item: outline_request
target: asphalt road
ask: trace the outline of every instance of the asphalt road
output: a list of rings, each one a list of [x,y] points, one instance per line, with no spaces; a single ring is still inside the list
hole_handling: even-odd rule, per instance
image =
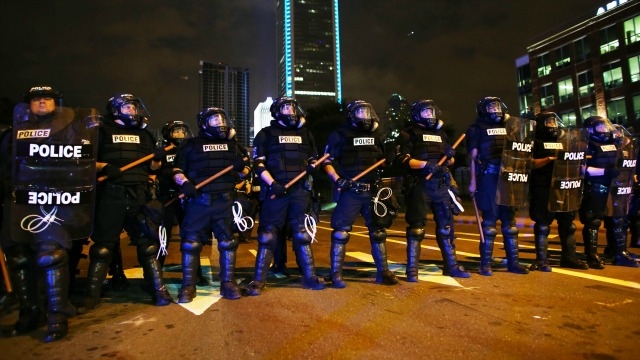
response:
[[[366,229],[358,221],[348,245],[345,269],[346,289],[303,290],[289,242],[289,278],[271,278],[263,295],[231,301],[220,299],[216,286],[199,288],[196,300],[191,304],[154,307],[142,288],[141,271],[135,260],[135,249],[123,235],[122,244],[130,287],[125,291],[108,291],[101,305],[91,313],[70,318],[70,334],[59,343],[41,344],[43,328],[25,336],[0,338],[0,358],[5,359],[224,359],[256,358],[265,359],[461,359],[637,359],[636,350],[640,340],[640,269],[608,266],[603,270],[572,270],[559,268],[559,240],[552,235],[550,245],[553,273],[507,274],[500,237],[496,240],[494,275],[486,278],[477,274],[479,236],[472,216],[459,217],[456,226],[458,258],[473,274],[470,279],[455,279],[441,275],[442,260],[433,235],[423,242],[420,283],[404,282],[405,243],[403,218],[399,218],[389,232],[387,247],[390,266],[401,280],[400,286],[377,285]],[[318,225],[317,242],[313,246],[319,273],[328,277],[330,236],[329,215],[323,215]],[[180,258],[178,237],[173,235],[164,275],[175,299],[180,283]],[[245,284],[252,276],[257,243],[240,244],[236,274]],[[522,263],[530,263],[535,258],[531,225],[521,218],[520,252]],[[213,280],[217,271],[217,252],[214,247],[205,247],[202,260],[207,276]],[[5,329],[16,320],[16,312],[0,318],[0,327]],[[82,260],[80,283],[86,275],[87,260]],[[580,230],[578,230],[578,251],[582,252]],[[429,222],[426,232],[433,234],[433,223]],[[602,231],[600,244],[605,244]]]

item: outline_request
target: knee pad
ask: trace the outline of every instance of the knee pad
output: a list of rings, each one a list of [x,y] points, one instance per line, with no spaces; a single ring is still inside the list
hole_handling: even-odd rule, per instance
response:
[[[507,226],[501,228],[503,236],[514,236],[518,235],[519,232],[517,227],[515,226]]]
[[[41,246],[36,256],[37,260],[38,267],[44,269],[53,267],[58,266],[62,264],[68,260],[68,256],[67,251],[57,244],[51,244]]]
[[[27,269],[32,266],[33,256],[32,250],[26,246],[18,245],[19,246],[8,247],[5,251],[7,261],[12,269],[20,270]]]
[[[341,230],[333,230],[331,236],[332,243],[346,244],[349,240],[350,236],[349,232]]]
[[[383,230],[375,230],[370,232],[369,235],[371,243],[382,243],[386,241],[386,235],[387,237],[386,231],[382,229]]]
[[[545,235],[549,235],[550,233],[550,226],[546,224],[535,223],[534,226],[534,234]]]
[[[298,230],[292,234],[292,241],[295,243],[303,245],[310,244],[312,240],[311,236],[304,230]]]
[[[278,235],[278,231],[276,227],[271,225],[267,225],[269,226],[259,228],[257,236],[257,240],[259,244],[267,247],[272,248],[276,241]]]
[[[224,239],[217,239],[218,243],[217,247],[220,252],[224,251],[228,251],[237,249],[239,242],[236,238],[232,236]]]
[[[159,247],[157,243],[148,242],[143,244],[139,244],[137,247],[137,255],[140,257],[154,257],[158,254]]]
[[[447,224],[449,223],[445,224],[440,224],[437,229],[436,229],[439,234],[443,236],[448,236],[452,234],[452,228],[451,224]]]
[[[407,227],[406,232],[407,237],[413,239],[411,240],[416,240],[420,241],[420,240],[424,239],[425,233],[424,228],[422,227]]]
[[[497,236],[497,230],[495,226],[491,227],[483,226],[482,230],[484,235],[486,236],[493,237]]]
[[[622,217],[613,217],[610,221],[613,228],[621,228],[625,227],[626,223],[626,219]]]
[[[201,243],[197,241],[187,240],[182,240],[181,243],[180,250],[187,253],[194,254],[198,254],[200,253],[202,249],[202,245]]]
[[[95,244],[91,246],[89,251],[90,259],[99,261],[100,262],[110,262],[111,258],[112,252],[110,249],[105,246],[100,246],[96,244]]]
[[[599,229],[601,225],[602,222],[601,219],[593,218],[589,218],[585,224],[584,223],[585,227],[586,227],[590,229]]]

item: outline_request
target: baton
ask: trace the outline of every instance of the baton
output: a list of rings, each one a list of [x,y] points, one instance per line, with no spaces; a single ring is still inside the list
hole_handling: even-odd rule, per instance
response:
[[[363,171],[359,174],[352,178],[351,181],[356,181],[358,180],[373,170],[380,166],[386,162],[386,159],[383,158],[372,165],[368,168]]]
[[[289,188],[308,173],[304,170],[285,185],[285,189]],[[326,153],[311,165],[315,167],[318,163],[319,164],[328,158],[331,155],[328,153]],[[275,195],[271,195],[270,199],[275,199]]]
[[[233,165],[229,165],[229,166],[208,178],[204,180],[195,186],[196,190],[201,188],[211,182],[217,179],[228,172],[232,170],[233,170],[234,166]],[[180,194],[179,196],[172,199],[166,203],[165,202],[164,207],[170,206],[169,205],[178,199],[183,199],[185,198],[185,194]]]
[[[451,147],[455,149],[466,136],[466,135],[464,132],[456,141]],[[440,166],[447,160],[447,156],[445,155],[439,160],[437,164]],[[433,173],[431,173],[426,176],[426,180],[430,180],[433,175]]]
[[[150,154],[146,156],[124,166],[120,168],[120,171],[123,172],[128,170],[140,164],[152,159],[154,155],[155,154]],[[165,151],[169,151],[176,147],[175,146],[174,144],[171,144],[164,148]],[[102,182],[108,178],[108,176],[104,175],[97,179],[98,182]]]
[[[471,194],[471,197],[474,208],[475,214],[476,219],[479,231],[480,239],[481,243],[485,243],[484,233],[483,232],[480,220],[479,215],[477,204],[475,197],[475,194]]]
[[[3,276],[7,293],[12,293],[12,287],[8,271],[8,267],[6,263],[5,256],[4,251],[3,253],[1,246],[0,248],[0,267],[3,273]]]

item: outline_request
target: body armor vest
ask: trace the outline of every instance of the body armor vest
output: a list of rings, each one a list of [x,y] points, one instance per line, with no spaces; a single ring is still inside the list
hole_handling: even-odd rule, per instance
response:
[[[587,167],[591,167],[604,168],[616,166],[617,153],[617,146],[613,143],[606,144],[589,139],[587,154],[592,156],[587,161]],[[588,182],[597,183],[609,186],[612,179],[605,176],[593,176],[587,173],[585,177]]]
[[[444,132],[437,130],[431,130],[414,126],[413,126],[406,130],[410,137],[410,141],[413,146],[412,151],[409,155],[414,159],[436,163],[441,159],[448,144]],[[412,169],[412,173],[420,176],[422,169]]]
[[[378,161],[382,154],[381,147],[381,141],[377,132],[363,131],[349,126],[338,129],[341,140],[340,158],[337,170],[340,175],[346,178],[352,178],[359,174]],[[377,180],[376,176],[377,172],[371,172],[361,179],[364,182],[369,182]]]
[[[108,163],[118,167],[122,167],[152,153],[155,147],[155,142],[152,136],[147,130],[136,128],[127,128],[121,127],[109,122],[105,122],[100,128],[100,149],[98,155],[98,161]],[[122,173],[122,176],[113,180],[106,179],[120,185],[147,184],[150,171],[148,163],[143,163],[128,170]]]
[[[266,159],[265,164],[267,169],[273,178],[281,184],[285,184],[294,178],[299,174],[306,169],[307,161],[315,153],[311,147],[309,132],[306,128],[286,129],[274,126],[271,126],[265,129],[267,130]]]
[[[175,156],[177,152],[177,148],[174,148],[166,152],[166,156],[162,161],[162,166],[161,173],[158,179],[158,190],[159,196],[163,199],[169,199],[173,194],[177,194],[179,188],[175,183],[173,179],[173,171],[175,159]]]
[[[533,158],[538,159],[557,156],[558,151],[564,150],[562,148],[558,149],[558,146],[562,146],[562,144],[556,142],[535,140],[533,148]],[[540,168],[531,170],[532,181],[531,179],[532,186],[543,186],[548,187],[551,181],[554,166],[554,162],[552,161]]]
[[[506,131],[504,124],[496,123],[491,123],[484,121],[478,121],[474,124],[478,129],[479,142],[478,143],[478,160],[483,164],[489,164],[500,165],[503,150],[505,145]]]
[[[188,161],[188,166],[187,177],[198,184],[232,164],[234,159],[238,157],[236,141],[227,139],[219,140],[213,140],[199,136],[189,140],[185,147],[185,151],[190,151]],[[199,189],[200,192],[206,193],[225,192],[232,191],[235,186],[237,179],[237,174],[232,171],[222,176]]]

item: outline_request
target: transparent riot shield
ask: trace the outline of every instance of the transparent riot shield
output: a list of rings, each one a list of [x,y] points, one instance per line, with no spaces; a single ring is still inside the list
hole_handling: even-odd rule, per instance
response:
[[[92,231],[95,199],[97,139],[100,117],[95,109],[76,109],[57,107],[53,113],[43,116],[37,116],[30,113],[28,104],[20,103],[14,108],[13,153],[12,175],[13,179],[13,199],[11,215],[11,233],[14,238],[26,242],[37,242],[42,239],[49,239],[61,241],[74,240],[89,237]]]
[[[553,167],[551,189],[549,196],[548,209],[552,212],[568,212],[578,210],[581,204],[584,184],[584,172],[583,167],[586,166],[586,153],[588,145],[588,133],[586,129],[576,129],[570,128],[563,131],[556,143],[558,147]]]
[[[617,217],[624,217],[628,214],[629,201],[631,197],[633,185],[633,179],[635,172],[638,148],[636,143],[637,139],[632,137],[627,131],[620,134],[619,141],[616,167],[620,172],[618,176],[613,179],[609,188],[610,190],[605,213],[606,216]]]
[[[526,206],[528,201],[528,191],[529,187],[528,183],[531,169],[533,141],[535,136],[535,126],[531,120],[511,117],[506,120],[505,125],[506,130],[505,147],[502,154],[501,166],[496,195],[496,203],[502,205],[519,207]]]

